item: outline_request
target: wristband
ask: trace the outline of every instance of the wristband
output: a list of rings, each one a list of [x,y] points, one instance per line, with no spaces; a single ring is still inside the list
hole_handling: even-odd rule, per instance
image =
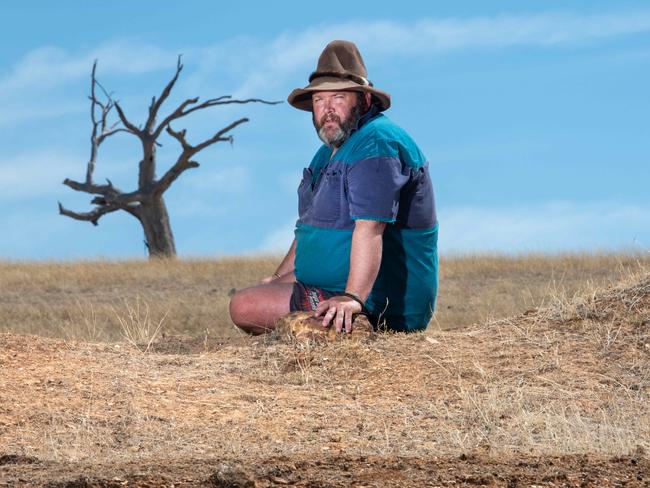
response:
[[[358,303],[360,304],[362,309],[360,313],[365,315],[368,316],[369,312],[365,305],[365,303],[356,295],[352,293],[347,292],[343,292],[339,294],[341,295],[339,296],[345,296],[354,300]]]
[[[281,275],[276,272],[274,272],[273,275],[274,276],[278,278],[278,279],[281,278]]]

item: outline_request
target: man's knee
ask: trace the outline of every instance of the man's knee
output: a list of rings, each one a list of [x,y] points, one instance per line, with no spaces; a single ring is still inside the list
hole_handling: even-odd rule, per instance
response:
[[[246,300],[246,291],[237,291],[231,298],[229,306],[230,315],[231,319],[235,324],[239,326],[245,322],[247,317],[250,313],[250,300]]]
[[[256,323],[257,314],[256,309],[257,304],[248,290],[242,290],[237,292],[231,297],[229,309],[232,322],[238,327],[246,332],[253,334],[260,334],[266,331],[265,328]]]

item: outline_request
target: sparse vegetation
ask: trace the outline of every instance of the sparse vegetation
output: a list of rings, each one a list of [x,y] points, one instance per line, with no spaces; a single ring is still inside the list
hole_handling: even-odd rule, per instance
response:
[[[226,258],[211,260],[160,260],[147,261],[46,263],[0,262],[0,332],[26,333],[68,339],[108,342],[124,340],[119,318],[129,315],[127,304],[137,299],[149,309],[149,319],[156,324],[165,316],[163,332],[168,335],[188,335],[194,337],[230,337],[240,335],[229,320],[228,307],[230,290],[247,287],[273,272],[278,258],[262,257],[258,258]],[[529,255],[517,257],[497,256],[462,256],[441,260],[440,292],[436,314],[429,328],[448,330],[520,313],[562,297],[571,297],[618,281],[630,272],[650,264],[649,255],[579,254],[557,256]]]
[[[375,341],[355,343],[343,341],[324,345],[285,343],[275,336],[233,337],[230,324],[225,319],[206,333],[206,316],[216,321],[222,311],[212,307],[214,293],[227,303],[228,291],[265,275],[275,262],[269,259],[138,263],[4,264],[1,276],[5,311],[12,296],[18,307],[9,320],[19,328],[21,314],[30,318],[33,330],[62,336],[67,324],[78,323],[78,335],[113,337],[103,309],[139,295],[149,305],[149,319],[155,326],[169,309],[164,325],[167,335],[149,343],[149,352],[143,355],[127,342],[101,344],[0,333],[0,479],[83,484],[160,486],[201,483],[210,486],[273,486],[310,483],[315,486],[416,486],[420,485],[547,486],[644,486],[650,476],[650,267],[642,256],[474,257],[447,259],[442,264],[440,313],[426,334],[380,335]],[[181,329],[191,337],[179,338],[168,332],[183,315],[191,318],[193,307],[201,318],[198,327]],[[44,312],[62,296],[70,301],[49,316]],[[52,332],[39,328],[48,318],[62,320]],[[37,304],[39,312],[26,316],[30,304]]]

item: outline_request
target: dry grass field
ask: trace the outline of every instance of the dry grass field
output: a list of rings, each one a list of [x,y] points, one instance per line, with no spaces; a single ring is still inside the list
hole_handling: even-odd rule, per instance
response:
[[[228,292],[268,275],[274,264],[271,259],[161,262],[41,264],[7,263],[0,265],[0,463],[0,485],[97,486],[338,486],[650,486],[650,261],[643,256],[581,255],[577,256],[459,257],[441,262],[439,311],[425,334],[381,334],[367,342],[339,341],[323,345],[287,341],[275,335],[250,338],[237,333],[227,319]]]
[[[225,259],[214,260],[42,263],[0,262],[0,332],[22,333],[94,342],[122,341],[130,328],[145,332],[141,341],[156,330],[161,334],[223,338],[242,335],[230,322],[228,313],[229,291],[254,284],[274,271],[279,258]],[[650,255],[587,254],[554,256],[528,255],[519,257],[493,256],[465,256],[442,259],[440,265],[440,291],[436,314],[430,328],[448,330],[507,316],[614,283],[631,272],[650,265]]]

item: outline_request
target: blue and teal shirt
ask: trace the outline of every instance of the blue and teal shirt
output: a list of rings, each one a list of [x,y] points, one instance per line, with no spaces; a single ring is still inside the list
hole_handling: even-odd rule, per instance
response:
[[[306,284],[333,291],[344,291],[349,273],[351,242],[355,219],[387,221],[383,237],[383,249],[380,270],[366,304],[371,313],[385,321],[390,329],[402,331],[422,330],[426,328],[434,310],[438,286],[437,223],[432,185],[426,159],[411,137],[406,132],[373,108],[361,119],[358,127],[332,157],[332,149],[324,145],[317,152],[308,168],[304,169],[303,178],[298,189],[299,203],[299,217],[295,230],[296,242],[295,277]]]

